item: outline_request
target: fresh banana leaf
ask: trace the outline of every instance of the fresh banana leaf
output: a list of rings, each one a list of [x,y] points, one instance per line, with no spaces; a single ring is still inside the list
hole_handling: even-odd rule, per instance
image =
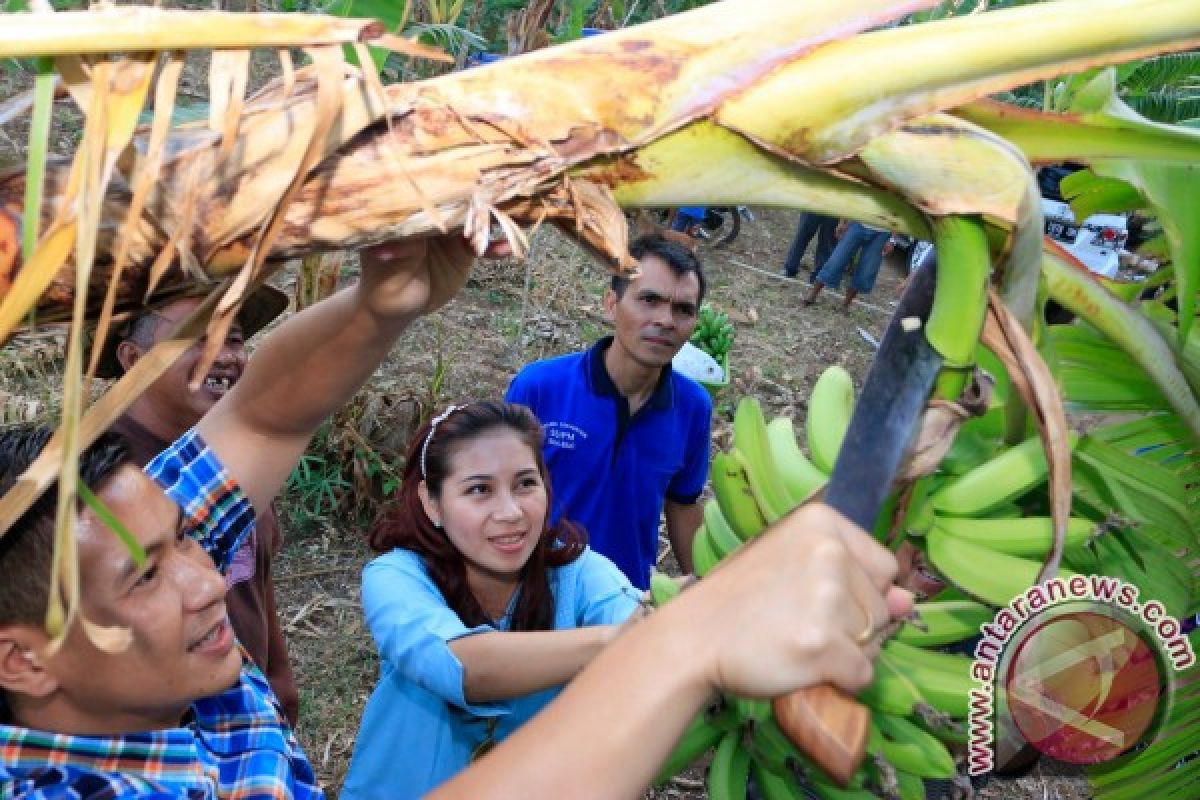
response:
[[[1137,210],[1145,207],[1145,201],[1135,187],[1123,180],[1098,175],[1089,169],[1085,169],[1063,178],[1060,184],[1060,190],[1063,197],[1070,205],[1077,220],[1084,220],[1096,213],[1121,213]]]
[[[1164,229],[1179,284],[1179,342],[1185,341],[1196,311],[1195,293],[1200,285],[1200,227],[1195,222],[1200,216],[1200,168],[1189,164],[1175,164],[1146,159],[1101,159],[1092,164],[1093,171],[1099,176],[1121,180],[1136,188],[1143,196]],[[1105,70],[1077,94],[1070,110],[1076,113],[1114,117],[1141,128],[1155,130],[1164,126],[1141,117],[1117,96],[1115,71]],[[1199,136],[1196,147],[1200,148]]]

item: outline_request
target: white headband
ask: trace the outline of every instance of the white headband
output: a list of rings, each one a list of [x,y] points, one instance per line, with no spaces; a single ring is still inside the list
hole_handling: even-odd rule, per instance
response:
[[[443,412],[437,416],[431,421],[430,428],[426,436],[421,450],[420,459],[421,477],[423,479],[427,478],[426,459],[428,448],[438,425],[456,411],[466,408],[466,405],[451,405]]]

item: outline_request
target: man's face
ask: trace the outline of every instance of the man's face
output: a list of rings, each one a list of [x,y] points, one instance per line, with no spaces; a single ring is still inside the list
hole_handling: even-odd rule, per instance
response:
[[[128,732],[179,725],[180,715],[195,699],[217,693],[235,684],[243,661],[225,610],[225,581],[206,552],[180,528],[180,510],[153,481],[131,464],[121,467],[97,494],[146,551],[146,561],[139,567],[114,533],[89,510],[80,515],[77,530],[82,586],[81,613],[92,624],[129,631],[129,645],[113,653],[98,648],[76,623],[60,651],[45,660],[59,691],[80,720],[91,720],[104,732]]]
[[[191,347],[144,392],[142,402],[152,404],[158,417],[169,424],[180,434],[195,425],[242,376],[247,358],[241,326],[235,321],[230,328],[225,342],[200,387],[195,392],[189,389],[189,378],[203,351],[205,339],[201,338]],[[151,346],[169,337],[192,312],[201,301],[195,297],[174,301],[156,313],[157,319]],[[150,349],[141,347],[135,342],[127,340],[118,352],[127,370],[135,360]]]
[[[678,275],[658,255],[648,254],[640,260],[640,275],[631,281],[620,298],[610,289],[605,298],[605,308],[614,323],[616,340],[624,352],[641,366],[656,368],[667,366],[675,355],[691,336],[697,321],[699,290],[699,278],[693,273]]]

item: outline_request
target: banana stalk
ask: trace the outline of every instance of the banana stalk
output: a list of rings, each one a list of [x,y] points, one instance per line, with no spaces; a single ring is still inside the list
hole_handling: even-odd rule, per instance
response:
[[[938,378],[936,393],[944,399],[956,400],[966,385],[975,362],[976,345],[987,313],[987,288],[990,271],[990,260],[987,241],[980,220],[954,216],[941,219],[935,224],[935,246],[939,249],[938,276],[933,307],[926,328],[926,335],[930,343],[943,357],[945,366]]]
[[[409,86],[389,86],[383,104],[355,77],[344,80],[340,135],[322,144],[326,159],[306,180],[269,255],[280,258],[461,226],[479,244],[491,217],[529,222],[547,215],[577,224],[578,197],[564,188],[563,178],[600,159],[618,157],[707,117],[771,153],[805,165],[850,158],[872,138],[900,121],[1009,86],[1099,62],[1138,57],[1147,51],[1186,48],[1200,38],[1200,14],[1186,2],[1114,0],[1067,2],[846,37],[925,4],[860,0],[833,8],[767,0],[752,4],[715,4],[672,19]],[[135,263],[151,259],[164,248],[161,234],[187,218],[180,212],[188,195],[198,197],[192,251],[198,264],[217,274],[240,265],[286,180],[287,140],[313,127],[312,75],[298,73],[294,91],[268,90],[247,108],[233,164],[213,160],[221,145],[198,128],[179,132],[173,165],[161,176],[154,220],[131,248]],[[885,88],[860,97],[858,92],[829,92],[850,63],[880,62]],[[580,231],[589,243],[615,258],[622,240],[610,225],[591,218],[584,216]],[[343,151],[343,145],[386,112],[398,124]],[[339,198],[354,196],[361,220],[351,221]],[[846,114],[846,103],[862,103],[862,113]],[[1012,35],[1013,26],[1031,31],[1029,40]],[[207,176],[193,191],[187,176]],[[1113,46],[1112,31],[1122,31],[1123,43]],[[357,166],[353,152],[370,152]]]
[[[0,37],[0,58],[144,52],[195,49],[242,49],[268,47],[296,47],[326,44],[351,44],[376,38],[384,33],[383,25],[375,20],[343,18],[323,15],[216,12],[169,10],[146,7],[122,7],[91,11],[70,11],[55,13],[5,13],[3,33]]]

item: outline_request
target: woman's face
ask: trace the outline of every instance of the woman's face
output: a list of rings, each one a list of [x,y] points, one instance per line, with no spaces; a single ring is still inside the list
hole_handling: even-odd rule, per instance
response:
[[[440,523],[445,534],[467,562],[468,572],[507,582],[515,582],[545,529],[548,502],[546,487],[532,450],[514,430],[501,428],[490,431],[452,449],[450,468],[438,498],[430,497],[422,483],[421,498],[427,514],[435,524]]]

